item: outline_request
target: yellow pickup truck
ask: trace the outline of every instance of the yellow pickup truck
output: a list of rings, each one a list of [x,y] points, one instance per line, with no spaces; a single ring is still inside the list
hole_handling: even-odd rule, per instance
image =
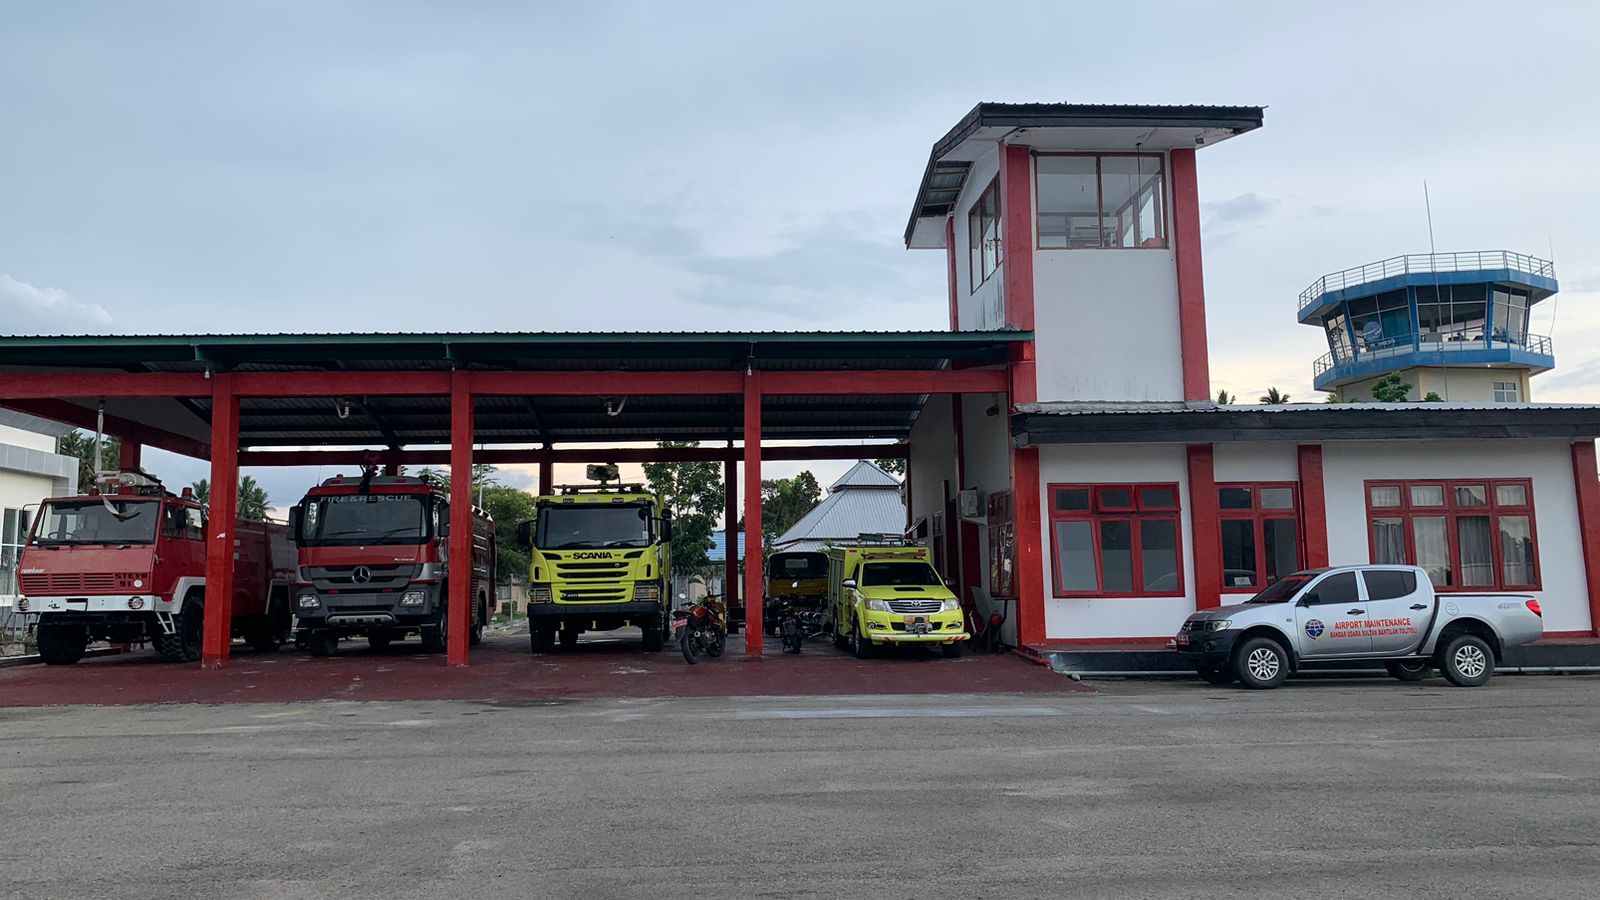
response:
[[[946,657],[959,657],[963,642],[969,639],[959,599],[946,587],[931,563],[929,548],[864,534],[855,544],[833,547],[829,552],[829,617],[836,645],[861,659],[870,658],[879,645],[924,644],[938,645]]]

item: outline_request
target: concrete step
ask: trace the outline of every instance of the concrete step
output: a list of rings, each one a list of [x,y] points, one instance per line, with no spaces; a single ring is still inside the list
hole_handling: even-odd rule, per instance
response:
[[[1141,676],[1191,676],[1193,672],[1174,651],[1150,647],[1109,646],[1103,649],[1085,645],[1077,648],[1040,650],[1040,654],[1057,673],[1084,676],[1136,675]],[[1510,648],[1498,668],[1498,672],[1559,673],[1600,672],[1600,640],[1559,639]],[[1327,662],[1306,665],[1306,670],[1331,673],[1384,673],[1380,664]]]

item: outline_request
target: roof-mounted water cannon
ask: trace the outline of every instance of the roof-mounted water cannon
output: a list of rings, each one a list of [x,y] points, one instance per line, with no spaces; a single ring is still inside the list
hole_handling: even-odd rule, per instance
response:
[[[141,471],[126,470],[118,472],[100,472],[96,486],[100,493],[145,496],[159,496],[165,493],[164,486],[160,480]]]
[[[586,467],[586,476],[589,480],[599,482],[603,488],[610,482],[620,481],[620,471],[617,464],[591,464]]]

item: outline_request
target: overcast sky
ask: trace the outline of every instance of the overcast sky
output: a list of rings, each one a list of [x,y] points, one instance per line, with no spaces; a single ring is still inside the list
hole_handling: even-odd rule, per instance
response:
[[[1240,3],[1042,4],[736,3],[278,2],[15,3],[0,11],[0,329],[14,333],[326,331],[330,330],[941,329],[946,323],[944,254],[903,249],[902,233],[930,146],[980,100],[1267,105],[1265,128],[1199,154],[1213,384],[1252,399],[1271,384],[1310,400],[1311,362],[1328,349],[1318,330],[1294,322],[1296,294],[1322,273],[1429,247],[1422,181],[1428,181],[1439,250],[1507,249],[1555,258],[1562,292],[1538,311],[1531,330],[1554,336],[1559,368],[1533,382],[1535,400],[1600,400],[1600,184],[1593,162],[1600,139],[1600,6],[1576,3]]]

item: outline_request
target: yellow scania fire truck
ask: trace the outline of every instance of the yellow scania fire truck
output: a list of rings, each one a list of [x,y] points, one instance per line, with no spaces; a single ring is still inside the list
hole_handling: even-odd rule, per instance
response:
[[[878,645],[905,644],[937,644],[946,657],[958,657],[968,634],[959,600],[944,584],[932,565],[928,547],[908,544],[895,537],[862,534],[854,544],[837,546],[829,550],[829,616],[836,646],[851,650],[857,658],[869,658]]]
[[[644,651],[659,651],[670,623],[670,544],[673,519],[658,497],[639,484],[611,484],[618,476],[615,465],[589,466],[588,473],[599,485],[563,486],[554,494],[535,497],[537,519],[519,526],[519,541],[531,554],[528,612],[532,653],[553,653],[557,642],[571,648],[584,631],[604,631],[631,625],[642,629]]]

